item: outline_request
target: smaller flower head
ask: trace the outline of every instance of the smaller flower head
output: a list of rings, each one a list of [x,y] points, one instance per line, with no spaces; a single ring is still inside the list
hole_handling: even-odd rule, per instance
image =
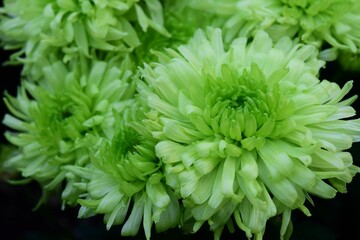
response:
[[[4,116],[3,123],[12,130],[4,133],[9,142],[18,147],[18,153],[6,161],[6,165],[20,171],[23,177],[35,179],[41,183],[47,191],[59,187],[61,182],[65,179],[66,171],[61,170],[63,165],[83,165],[89,162],[85,138],[87,133],[92,133],[101,136],[107,136],[112,134],[112,125],[114,121],[112,115],[112,108],[120,108],[125,104],[127,99],[132,97],[134,89],[129,81],[131,71],[121,68],[121,62],[118,58],[111,58],[107,62],[92,60],[73,61],[73,65],[68,66],[58,61],[43,69],[45,80],[38,84],[27,81],[23,81],[16,97],[6,96],[5,101],[10,112]],[[126,59],[122,63],[127,66]],[[70,190],[65,190],[64,195]],[[71,183],[68,188],[72,187]]]
[[[67,167],[68,170],[78,174],[84,178],[88,179],[86,198],[79,200],[82,206],[79,213],[79,217],[87,217],[93,213],[98,214],[105,214],[104,218],[108,229],[115,224],[123,224],[121,235],[126,236],[133,236],[137,234],[142,221],[147,240],[150,239],[152,223],[154,222],[157,231],[163,231],[178,224],[179,218],[179,206],[177,200],[169,187],[165,185],[162,172],[161,173],[162,164],[156,156],[154,148],[157,141],[151,135],[151,134],[141,122],[142,117],[135,101],[131,106],[122,113],[114,113],[116,117],[115,133],[111,140],[104,138],[101,139],[95,138],[96,144],[94,144],[91,165],[84,168],[74,167]]]
[[[299,38],[302,42],[312,44],[318,47],[322,47],[325,43],[333,47],[348,51],[355,53],[360,47],[360,31],[358,27],[360,23],[360,2],[355,0],[315,0],[247,0],[243,1],[237,0],[218,1],[210,0],[191,3],[189,4],[198,10],[203,9],[217,16],[220,20],[216,26],[223,28],[226,43],[230,43],[237,36],[251,36],[261,29],[267,31],[273,40],[277,40],[284,36],[288,36],[292,38]]]
[[[299,29],[297,33],[303,42],[312,43],[320,45],[324,42],[334,47],[351,52],[356,52],[360,46],[360,31],[358,27],[360,20],[359,12],[360,10],[360,5],[359,1],[349,0],[344,1],[336,0],[327,1],[323,0],[319,1],[307,0],[299,0],[295,1],[287,0],[282,0],[284,5],[281,12],[281,17],[277,19],[277,24],[270,28],[270,32],[274,29],[278,28],[282,25],[297,25]]]
[[[48,1],[50,0],[33,0],[30,7],[28,1],[20,0],[14,1],[5,1],[0,22],[0,39],[2,39],[5,48],[16,49],[21,49],[12,57],[24,63],[38,61],[38,58],[48,55],[49,51],[56,52],[60,59],[68,60],[80,54],[90,57],[92,50],[97,50],[109,52],[114,52],[124,55],[140,45],[139,35],[143,34],[150,28],[166,36],[169,35],[163,26],[163,10],[160,1],[154,0],[140,1],[136,0],[124,1],[74,0]],[[20,55],[26,59],[19,58]]]

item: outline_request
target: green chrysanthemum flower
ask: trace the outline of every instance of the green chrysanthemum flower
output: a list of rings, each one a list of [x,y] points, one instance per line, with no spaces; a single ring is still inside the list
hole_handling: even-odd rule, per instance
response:
[[[91,60],[74,61],[71,65],[67,66],[58,61],[49,66],[44,67],[44,80],[40,86],[28,81],[23,81],[16,97],[6,96],[5,101],[10,111],[3,119],[3,123],[13,130],[5,133],[7,140],[18,148],[18,153],[6,161],[6,167],[10,167],[20,171],[23,177],[38,180],[46,192],[59,187],[61,182],[67,177],[69,183],[63,193],[63,199],[70,202],[77,200],[72,183],[78,181],[61,169],[63,165],[77,165],[81,166],[89,162],[85,139],[88,132],[101,136],[110,136],[113,131],[112,127],[114,120],[112,114],[112,108],[121,109],[126,103],[127,99],[132,97],[135,89],[134,84],[129,81],[131,74],[130,62],[126,59],[121,62],[119,58],[110,58],[105,61]]]
[[[170,187],[166,186],[164,182],[161,170],[162,165],[159,159],[156,157],[154,148],[157,141],[141,122],[141,114],[135,102],[129,109],[122,114],[126,117],[120,117],[120,114],[116,113],[116,120],[115,133],[111,140],[95,138],[96,145],[94,143],[91,165],[85,168],[73,167],[67,167],[67,170],[71,171],[89,180],[89,182],[86,186],[87,193],[85,194],[86,198],[79,201],[82,206],[79,212],[79,217],[87,217],[97,214],[105,214],[104,219],[108,229],[115,224],[124,224],[121,233],[124,236],[133,236],[137,234],[142,221],[145,234],[147,239],[150,239],[152,225],[154,221],[157,231],[163,231],[167,229],[178,225],[180,208],[177,200]]]
[[[360,17],[358,13],[360,12],[360,5],[359,1],[351,0],[344,1],[336,0],[328,1],[298,0],[294,1],[290,0],[283,0],[285,7],[282,8],[281,17],[282,21],[279,20],[278,27],[274,26],[275,30],[282,24],[291,24],[296,21],[299,27],[298,33],[302,41],[309,43],[315,43],[325,41],[333,47],[354,52],[358,51],[360,46],[360,28],[359,30]]]
[[[191,3],[199,10],[202,9],[213,13],[226,20],[222,27],[226,35],[225,40],[229,43],[236,35],[248,36],[260,29],[266,30],[275,41],[283,36],[298,37],[304,42],[313,44],[319,47],[325,42],[333,47],[353,52],[359,51],[360,45],[360,31],[359,27],[360,21],[360,2],[356,0],[261,0],[230,0],[221,2],[212,0],[200,1]]]
[[[214,16],[214,18],[211,24],[214,27],[218,27],[222,29],[224,36],[225,45],[231,43],[233,39],[237,37],[237,36],[246,37],[253,35],[257,30],[265,28],[272,24],[277,16],[277,12],[279,12],[281,8],[280,0],[272,0],[268,1],[258,0],[253,1],[233,0],[218,1],[214,0],[196,1],[187,0],[187,4],[189,8],[193,8],[197,11],[204,11]],[[287,32],[286,36],[290,36]]]
[[[239,226],[250,237],[254,234],[260,239],[264,231],[266,222],[272,216],[283,213],[283,222],[280,235],[285,235],[292,209],[301,209],[306,215],[310,214],[305,205],[305,199],[311,201],[310,194],[325,198],[333,198],[337,191],[345,192],[345,185],[351,181],[358,168],[352,164],[352,155],[344,150],[351,148],[353,141],[360,141],[360,120],[342,120],[355,115],[355,111],[350,105],[357,97],[341,100],[351,88],[351,81],[341,89],[337,84],[319,80],[317,76],[319,69],[324,63],[316,58],[317,52],[315,46],[294,44],[288,37],[281,38],[275,45],[265,32],[259,31],[250,44],[245,37],[234,40],[228,51],[224,50],[220,29],[205,32],[199,31],[187,45],[178,48],[179,52],[171,50],[160,56],[160,62],[145,66],[142,72],[146,83],[139,82],[138,89],[144,103],[156,112],[148,122],[153,134],[160,141],[156,146],[156,154],[164,162],[167,184],[175,189],[184,200],[185,211],[184,220],[195,218],[194,232],[206,221],[218,239],[225,224],[231,224],[231,215]]]
[[[2,17],[0,21],[0,36],[6,49],[21,49],[18,53],[13,56],[15,59],[25,63],[29,63],[35,62],[47,55],[49,51],[56,51],[60,58],[69,59],[75,55],[82,54],[86,56],[90,55],[92,49],[123,54],[132,50],[140,45],[139,35],[151,28],[168,37],[168,33],[163,26],[163,11],[161,3],[157,0],[147,0],[145,1],[133,0],[126,1],[122,0],[117,1],[99,0],[33,0],[30,5],[27,0],[6,0],[2,9]],[[25,60],[21,60],[18,56],[25,55]]]

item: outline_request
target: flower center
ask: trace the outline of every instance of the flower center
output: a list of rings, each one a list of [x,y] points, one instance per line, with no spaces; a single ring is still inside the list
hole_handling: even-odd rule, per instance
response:
[[[281,108],[285,107],[287,112],[291,110],[290,100],[280,94],[278,88],[278,80],[274,81],[267,79],[257,66],[253,65],[250,70],[245,70],[238,74],[233,74],[231,78],[229,74],[223,74],[223,76],[228,76],[228,78],[219,78],[210,82],[211,88],[209,89],[207,105],[205,111],[211,114],[204,114],[209,117],[204,119],[215,133],[223,136],[230,141],[241,141],[246,138],[257,137],[266,137],[270,135],[275,126],[275,122],[284,118]]]
[[[141,144],[141,137],[136,131],[131,128],[127,127],[128,128],[124,127],[123,131],[119,131],[118,135],[112,140],[114,141],[112,145],[114,153],[115,151],[119,157],[125,157],[129,155],[129,154],[133,154],[137,152],[136,146],[140,144]]]
[[[128,126],[124,124],[118,128],[116,133],[110,142],[104,142],[105,146],[104,151],[101,151],[102,157],[108,164],[112,165],[110,172],[115,172],[119,178],[118,181],[121,181],[121,184],[126,185],[132,189],[131,192],[128,188],[128,191],[132,194],[143,188],[147,178],[159,168],[158,160],[155,154],[154,147],[157,142],[146,138],[139,133],[138,129],[134,129],[135,126],[131,126],[131,122]]]
[[[62,94],[49,95],[45,94],[39,100],[41,104],[37,110],[35,122],[39,131],[39,139],[45,147],[57,146],[60,141],[74,141],[78,138],[83,136],[90,129],[82,124],[87,119],[91,117],[91,112],[85,101],[83,102],[78,102],[73,99],[78,97],[82,99],[85,96],[70,96]]]

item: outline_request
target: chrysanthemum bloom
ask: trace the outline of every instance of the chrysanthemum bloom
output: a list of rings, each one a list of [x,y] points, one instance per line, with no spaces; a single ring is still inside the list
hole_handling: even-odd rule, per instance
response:
[[[153,109],[149,123],[153,136],[160,140],[156,147],[156,154],[165,164],[165,176],[168,184],[182,197],[185,208],[184,221],[195,218],[194,232],[206,221],[215,233],[215,237],[219,238],[223,227],[234,219],[239,228],[245,231],[249,238],[254,234],[261,239],[265,229],[266,221],[274,215],[283,214],[283,223],[281,229],[281,236],[285,234],[292,210],[299,209],[307,215],[311,215],[305,206],[306,198],[311,202],[311,195],[327,198],[333,198],[337,191],[345,192],[345,185],[351,181],[358,168],[352,164],[352,155],[344,150],[351,148],[353,141],[360,141],[360,120],[344,120],[355,115],[355,111],[350,105],[356,97],[342,100],[353,84],[349,81],[343,88],[326,80],[320,81],[317,76],[323,62],[316,59],[317,53],[315,46],[295,44],[287,37],[281,38],[275,45],[265,32],[259,31],[251,43],[245,38],[235,39],[228,50],[224,50],[220,29],[205,32],[199,31],[189,43],[160,56],[160,62],[147,65],[142,71],[145,83],[139,82],[138,88],[143,104]]]
[[[214,16],[210,26],[221,28],[224,35],[224,44],[231,43],[233,39],[239,36],[244,37],[252,36],[257,30],[266,28],[273,23],[281,9],[281,5],[280,0],[272,0],[268,1],[260,0],[249,1],[245,0],[232,0],[218,1],[214,0],[196,1],[186,0],[188,8],[192,8],[198,11],[204,11]],[[293,33],[288,32],[284,35],[288,36]]]
[[[163,11],[162,6],[159,0],[134,0],[126,1],[122,0],[116,1],[90,0],[63,0],[59,1],[51,0],[33,0],[30,5],[27,0],[5,0],[0,21],[0,37],[6,49],[21,49],[12,57],[24,63],[35,63],[48,54],[49,51],[56,51],[60,58],[66,60],[80,53],[89,56],[91,48],[103,51],[114,52],[121,54],[128,52],[140,45],[139,35],[151,28],[165,35],[169,35],[163,26]],[[25,68],[24,72],[33,70]],[[25,56],[25,60],[20,58]]]
[[[360,2],[356,0],[255,0],[231,0],[223,1],[207,0],[190,3],[198,10],[202,9],[213,13],[226,20],[222,27],[226,36],[225,41],[230,42],[236,35],[248,36],[260,29],[266,30],[275,41],[283,36],[298,37],[305,43],[311,43],[318,47],[322,46],[324,42],[336,48],[348,51],[355,52],[359,50],[360,46],[360,30],[359,26],[360,22]]]
[[[115,112],[116,120],[114,131],[114,135],[111,139],[105,138],[94,138],[94,146],[91,150],[91,165],[83,168],[72,166],[67,167],[66,169],[88,180],[86,187],[87,192],[84,199],[78,200],[82,206],[79,212],[79,217],[88,217],[97,214],[105,214],[104,218],[108,230],[114,224],[124,224],[122,228],[121,235],[126,236],[133,236],[137,234],[142,223],[145,233],[147,239],[150,239],[152,224],[155,223],[156,231],[163,231],[167,229],[178,225],[180,209],[178,202],[170,187],[166,186],[162,172],[162,162],[156,157],[154,148],[157,141],[146,128],[141,121],[143,115],[137,107],[136,102],[121,114]]]
[[[5,167],[19,170],[23,177],[36,180],[44,187],[45,192],[59,188],[64,179],[68,178],[67,185],[63,192],[63,200],[71,203],[77,200],[76,195],[71,192],[74,190],[72,182],[78,181],[61,169],[63,165],[77,165],[81,166],[89,162],[88,152],[85,139],[87,133],[103,136],[111,135],[113,122],[112,109],[121,109],[128,99],[132,97],[135,89],[129,79],[132,74],[129,67],[129,63],[126,59],[121,62],[119,58],[110,58],[105,61],[89,60],[74,61],[71,65],[65,65],[59,61],[43,68],[45,80],[38,85],[29,81],[23,81],[16,97],[6,95],[5,101],[10,113],[5,115],[2,123],[12,129],[4,134],[7,140],[18,148],[14,156],[5,161]]]

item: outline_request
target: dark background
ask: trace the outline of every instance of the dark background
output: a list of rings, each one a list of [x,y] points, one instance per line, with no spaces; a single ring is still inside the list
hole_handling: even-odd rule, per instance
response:
[[[23,240],[39,240],[43,239],[62,240],[131,239],[145,239],[144,235],[141,230],[136,237],[125,238],[120,236],[121,226],[113,226],[111,230],[107,231],[102,220],[102,216],[98,216],[87,219],[77,219],[77,207],[68,207],[62,211],[58,196],[54,196],[44,205],[34,212],[33,210],[41,195],[41,189],[35,182],[25,185],[12,185],[5,181],[10,177],[0,171],[0,239]],[[297,210],[293,212],[292,219],[294,228],[291,240],[305,239],[310,240],[360,239],[359,229],[360,225],[360,178],[357,174],[348,186],[348,194],[339,194],[334,199],[325,200],[314,197],[315,207],[307,205],[313,216],[307,217]],[[341,87],[348,80],[354,79],[354,86],[350,95],[359,94],[360,82],[360,72],[344,72],[337,62],[331,62],[322,72],[320,78],[338,82]],[[0,95],[6,90],[11,94],[16,96],[16,89],[20,81],[21,66],[0,66]],[[172,229],[160,234],[153,232],[151,240],[182,239],[213,239],[213,234],[205,226],[196,234],[187,235],[178,229]],[[267,227],[264,239],[279,239],[279,233],[280,221],[279,217],[274,217],[268,221]],[[231,234],[225,229],[221,239],[247,239],[241,230]],[[356,142],[350,150],[353,155],[355,165],[360,166],[360,144]],[[0,49],[0,63],[5,62],[9,57],[10,52]],[[2,99],[0,105],[0,120],[7,111]],[[2,134],[6,129],[1,123],[0,143],[6,142]],[[352,105],[360,113],[360,99]]]

